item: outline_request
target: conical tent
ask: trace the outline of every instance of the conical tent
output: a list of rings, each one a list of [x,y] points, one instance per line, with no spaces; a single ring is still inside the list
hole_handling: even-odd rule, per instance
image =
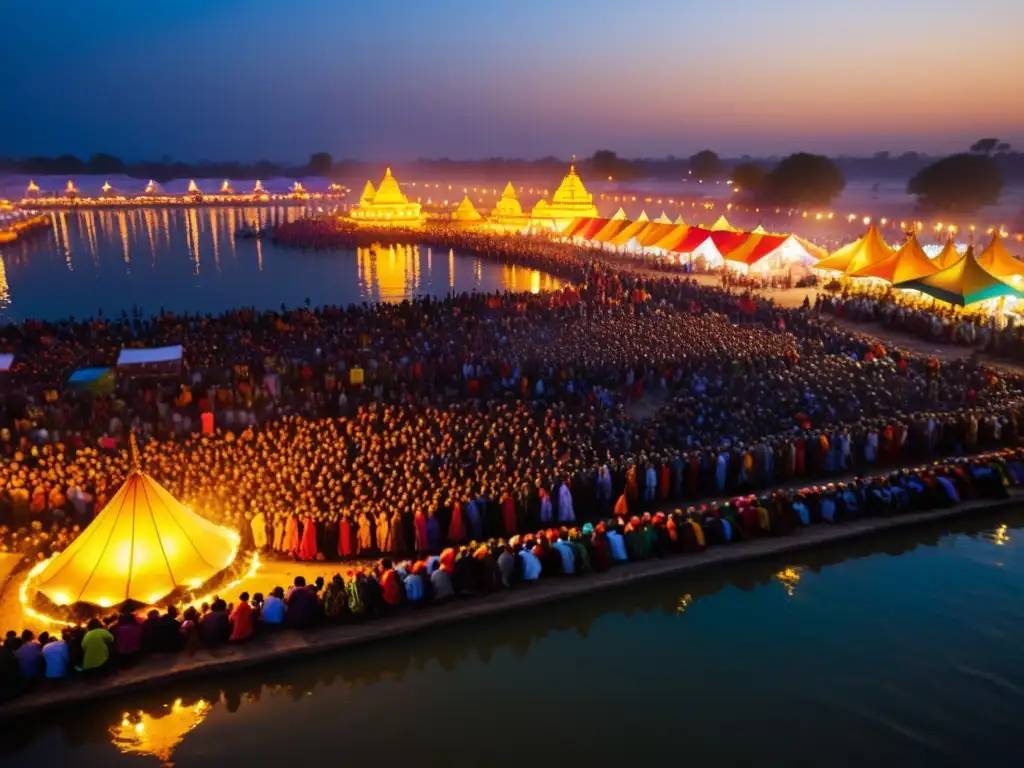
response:
[[[952,266],[923,278],[897,284],[898,288],[918,290],[942,301],[960,306],[965,306],[988,299],[1009,296],[1024,298],[1024,293],[988,272],[978,262],[971,247],[967,252]]]
[[[934,262],[939,270],[945,269],[955,264],[962,258],[962,254],[959,253],[952,238],[948,238],[941,252],[935,257]]]
[[[640,214],[636,220],[636,222],[645,222],[643,223],[649,222],[649,217],[643,209]]]
[[[663,224],[671,224],[672,222],[665,211],[663,210],[661,214],[654,220],[656,223]]]
[[[739,231],[731,225],[723,214],[717,219],[711,227],[711,231],[722,231],[734,232]]]
[[[452,220],[459,222],[479,222],[482,218],[467,195],[466,195],[452,214]]]
[[[617,221],[622,220],[626,220],[627,218],[626,214],[623,208],[621,206],[610,219]]]
[[[850,262],[846,270],[847,275],[857,274],[873,265],[890,258],[894,255],[893,251],[885,242],[877,227],[872,225],[858,244],[851,257]]]
[[[237,553],[239,538],[237,534],[189,511],[149,475],[134,468],[123,485],[103,510],[69,547],[50,561],[34,582],[37,590],[58,605],[85,603],[106,608],[133,601],[148,605],[156,604],[181,587],[198,588],[232,563]]]
[[[1013,257],[1003,244],[1002,239],[998,233],[994,233],[991,241],[978,258],[978,262],[989,272],[1003,279],[1009,279],[1015,277],[1024,277],[1024,263]]]
[[[760,223],[750,232],[753,234],[768,234],[764,227]]]
[[[889,258],[866,266],[856,271],[848,272],[850,276],[857,277],[876,278],[891,283],[900,283],[925,277],[933,274],[939,270],[921,247],[915,235],[911,235],[899,250]]]
[[[813,267],[816,269],[833,272],[841,272],[845,273],[849,267],[852,259],[860,245],[861,240],[857,240],[846,245],[838,249],[830,255],[819,260]]]
[[[679,214],[675,220],[674,223],[679,226],[685,226],[685,222],[681,214]]]

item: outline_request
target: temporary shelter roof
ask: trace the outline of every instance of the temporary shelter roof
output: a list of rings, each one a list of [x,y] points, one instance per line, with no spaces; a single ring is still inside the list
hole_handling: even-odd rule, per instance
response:
[[[619,207],[615,214],[610,218],[613,220],[626,220],[627,216],[623,208]]]
[[[852,255],[846,271],[846,275],[853,275],[893,256],[894,252],[885,242],[877,227],[872,225],[866,234],[862,237]]]
[[[681,226],[685,225],[685,222],[681,214],[679,214],[674,222],[676,225],[680,225]]]
[[[589,221],[586,226],[576,233],[576,236],[588,240],[592,240],[595,234],[596,234],[608,224],[610,220],[605,218],[594,218]]]
[[[50,561],[35,581],[37,590],[59,606],[81,602],[106,608],[131,600],[148,605],[158,603],[180,587],[197,588],[231,564],[236,555],[239,541],[237,534],[189,511],[148,474],[136,468],[104,509],[69,547]]]
[[[649,224],[649,222],[646,217],[641,220],[634,221],[624,228],[609,241],[614,245],[619,246],[627,243]]]
[[[991,241],[978,258],[978,262],[989,272],[1001,278],[1009,278],[1013,276],[1024,276],[1024,263],[1012,256],[1003,243],[999,233],[994,233]]]
[[[617,219],[613,218],[607,221],[606,225],[590,239],[594,242],[598,242],[603,243],[608,242],[616,235],[632,223],[624,219]]]
[[[759,224],[752,230],[752,234],[766,234],[767,230],[760,224]]]
[[[749,233],[745,240],[734,247],[727,253],[720,250],[723,256],[727,260],[751,266],[777,250],[784,245],[789,238],[784,235],[774,235]]]
[[[830,255],[818,261],[814,266],[815,269],[837,272],[846,272],[854,255],[859,247],[860,239],[845,245],[838,249]]]
[[[655,243],[653,247],[663,250],[674,250],[676,245],[685,237],[690,228],[684,224],[679,225],[673,225],[673,228],[659,241]]]
[[[636,238],[639,244],[645,248],[654,246],[677,227],[670,222],[666,223],[655,221],[637,235]]]
[[[934,261],[940,271],[957,263],[963,257],[956,248],[954,240],[950,237],[946,242],[939,254],[935,257]]]
[[[672,249],[674,252],[687,253],[691,252],[706,241],[713,234],[710,230],[699,227],[690,227],[686,234]]]
[[[847,273],[854,277],[867,277],[880,279],[893,284],[900,283],[925,277],[937,272],[938,268],[923,250],[915,235],[911,235],[896,253],[887,259]]]
[[[642,222],[646,223],[649,222],[649,218],[645,210],[642,210],[640,214],[636,220],[638,222]]]
[[[575,236],[593,219],[590,217],[577,217],[571,221],[561,233],[562,236],[569,237]]]
[[[670,224],[672,223],[671,219],[667,215],[664,209],[661,214],[654,220],[656,223],[663,224]]]
[[[828,256],[828,252],[823,248],[812,243],[804,238],[794,234],[790,236],[808,255],[813,261],[820,261]]]
[[[360,198],[360,203],[365,206],[372,204],[373,201],[376,195],[376,190],[371,180],[367,180]]]
[[[746,233],[734,231],[719,230],[712,232],[711,239],[718,251],[724,259],[729,260],[732,252],[744,245],[750,236]]]
[[[968,248],[967,252],[954,265],[926,277],[897,284],[899,288],[918,290],[942,301],[961,306],[965,306],[988,299],[1006,296],[1024,298],[1024,293],[984,269],[979,263],[973,252],[973,248]]]
[[[731,225],[723,214],[717,219],[711,227],[711,231],[724,231],[734,232],[739,231]]]

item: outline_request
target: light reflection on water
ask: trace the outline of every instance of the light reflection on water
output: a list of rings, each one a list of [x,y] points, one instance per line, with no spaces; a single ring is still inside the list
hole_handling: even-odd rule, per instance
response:
[[[305,210],[298,206],[165,208],[165,209],[53,211],[49,231],[16,242],[2,251],[0,279],[0,320],[82,318],[95,315],[100,308],[108,316],[138,307],[148,314],[162,310],[216,313],[244,305],[267,309],[299,306],[308,299],[314,305],[372,301],[398,301],[418,295],[446,296],[454,291],[543,290],[559,287],[558,280],[534,270],[508,267],[451,252],[440,254],[412,245],[344,251],[305,252],[276,247],[268,240],[235,238],[243,222],[260,227],[300,218]]]
[[[680,723],[685,721],[687,761],[702,765],[1003,765],[1014,752],[1016,727],[1024,708],[1024,659],[1017,651],[1024,620],[1019,594],[1024,558],[1012,535],[1024,525],[1024,511],[999,519],[962,520],[850,543],[796,556],[705,572],[495,619],[223,678],[212,676],[191,684],[33,720],[16,730],[18,742],[0,754],[1,764],[35,765],[41,760],[82,766],[275,764],[286,759],[289,768],[323,764],[323,752],[307,753],[294,743],[336,744],[344,757],[442,766],[454,740],[481,765],[522,765],[522,755],[496,747],[496,742],[519,743],[517,733],[544,747],[537,765],[660,763],[678,758]],[[386,737],[393,727],[402,738]]]

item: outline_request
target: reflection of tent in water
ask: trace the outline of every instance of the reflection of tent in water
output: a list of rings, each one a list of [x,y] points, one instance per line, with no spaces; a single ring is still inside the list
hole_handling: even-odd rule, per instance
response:
[[[234,561],[239,543],[239,535],[188,510],[151,477],[135,464],[124,484],[103,510],[70,546],[51,560],[34,581],[35,588],[57,605],[81,603],[107,608],[131,601],[148,605],[157,604],[180,588],[198,588]]]
[[[174,751],[188,733],[201,724],[212,710],[212,705],[202,698],[188,706],[179,699],[169,706],[165,706],[165,711],[152,714],[140,711],[134,715],[126,712],[119,723],[109,728],[112,743],[121,753],[153,756],[165,763],[170,763]]]

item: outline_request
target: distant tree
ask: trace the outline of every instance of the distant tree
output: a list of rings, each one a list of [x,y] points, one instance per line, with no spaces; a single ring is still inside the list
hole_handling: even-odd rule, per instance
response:
[[[63,155],[54,159],[52,165],[52,173],[65,174],[81,174],[86,172],[86,165],[82,160],[75,156],[71,155]]]
[[[100,153],[96,153],[91,156],[87,164],[88,172],[92,174],[104,175],[117,174],[123,173],[125,169],[125,164],[120,158],[108,154]]]
[[[710,150],[703,150],[689,157],[689,169],[693,175],[699,179],[709,178],[714,178],[720,176],[724,170],[724,165],[718,155],[714,152]]]
[[[844,189],[846,182],[841,170],[831,158],[802,152],[785,157],[765,178],[760,196],[767,202],[779,205],[822,205],[828,203]]]
[[[316,152],[311,155],[308,164],[308,170],[311,175],[324,176],[328,176],[332,170],[334,162],[331,154],[326,152]]]
[[[759,165],[753,162],[741,162],[734,167],[731,173],[733,184],[740,189],[740,193],[755,196],[762,190],[768,172]]]
[[[989,153],[987,139],[974,145],[985,143],[978,151],[982,154],[961,153],[944,158],[922,169],[909,180],[907,188],[908,193],[916,196],[923,207],[934,210],[971,211],[997,203],[1004,185],[1004,175]]]
[[[1001,153],[1010,152],[1011,146],[1009,143],[1000,141],[998,138],[983,138],[972,144],[969,150],[972,153],[987,155],[991,155],[998,152]]]
[[[613,150],[601,149],[594,153],[588,162],[591,171],[601,177],[611,177],[617,180],[623,180],[636,177],[637,173],[634,163],[619,157]]]

